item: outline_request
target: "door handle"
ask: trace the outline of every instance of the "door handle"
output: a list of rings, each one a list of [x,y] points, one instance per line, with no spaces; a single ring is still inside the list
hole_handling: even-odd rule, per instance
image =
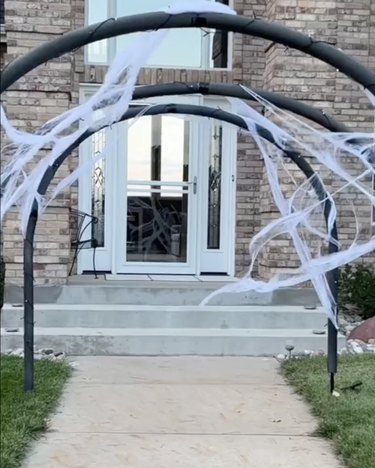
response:
[[[195,176],[193,180],[193,184],[192,182],[193,188],[193,194],[196,195],[197,191],[197,177]]]

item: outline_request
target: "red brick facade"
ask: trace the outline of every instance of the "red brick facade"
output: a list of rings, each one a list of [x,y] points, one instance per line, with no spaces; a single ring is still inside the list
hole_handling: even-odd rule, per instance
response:
[[[235,34],[233,42],[233,70],[224,71],[144,69],[139,79],[139,84],[149,84],[180,81],[232,83],[242,83],[250,87],[268,89],[300,99],[325,110],[352,128],[358,128],[369,131],[373,128],[373,116],[362,90],[336,70],[315,59],[256,38]],[[234,6],[239,14],[260,17],[279,22],[334,44],[370,68],[375,69],[375,3],[371,0],[343,1],[302,0],[234,0]],[[18,81],[6,94],[4,101],[8,113],[17,127],[32,132],[48,119],[77,104],[80,83],[101,83],[107,67],[85,65],[82,49],[37,68]],[[85,0],[42,0],[33,2],[5,0],[5,33],[2,37],[2,50],[6,50],[3,60],[8,63],[37,45],[84,25]],[[260,155],[251,139],[240,137],[238,142],[237,163],[236,222],[236,271],[240,273],[248,268],[248,241],[259,229],[276,216]],[[71,257],[70,240],[69,207],[77,205],[77,187],[73,186],[71,190],[53,204],[39,222],[36,237],[35,277],[38,284],[55,284],[66,281]],[[22,243],[16,213],[10,213],[3,234],[4,255],[7,265],[7,282],[20,283],[22,276]],[[295,267],[298,263],[289,242],[281,239],[270,244],[260,258],[258,266],[260,276],[266,277],[285,268]],[[350,211],[342,207],[339,222],[341,238],[344,242],[354,238],[356,226]],[[371,231],[371,208],[358,197],[352,201],[360,207],[358,211],[362,227],[361,236],[368,237]],[[59,172],[55,183],[75,167],[76,157],[72,156]]]

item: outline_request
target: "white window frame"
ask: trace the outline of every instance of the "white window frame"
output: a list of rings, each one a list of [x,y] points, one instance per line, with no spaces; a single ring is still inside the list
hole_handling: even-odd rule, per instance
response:
[[[191,67],[187,66],[181,67],[169,65],[170,66],[160,65],[147,65],[147,68],[180,69],[195,70],[232,71],[233,67],[233,33],[228,31],[228,48],[227,67],[209,67],[210,44],[213,30],[211,30],[212,33],[202,36],[202,54],[204,65],[201,67]],[[101,66],[108,66],[114,58],[116,53],[116,43],[117,37],[106,39],[107,43],[107,63],[90,61],[88,59],[88,48],[84,47],[84,62],[86,65]],[[117,18],[116,6],[117,0],[103,0],[107,5],[107,18]],[[84,14],[85,18],[85,26],[89,25],[88,19],[89,5],[90,0],[85,0],[85,10]],[[233,8],[234,0],[229,0],[229,7]],[[216,0],[208,0],[213,2]]]

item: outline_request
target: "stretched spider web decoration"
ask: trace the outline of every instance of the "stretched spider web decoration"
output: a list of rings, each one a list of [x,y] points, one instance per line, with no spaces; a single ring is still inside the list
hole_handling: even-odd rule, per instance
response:
[[[336,325],[335,304],[325,274],[334,269],[354,261],[375,250],[375,237],[370,234],[365,238],[359,235],[361,228],[358,224],[358,234],[334,253],[328,253],[327,245],[337,241],[331,236],[335,220],[346,194],[350,194],[347,200],[358,199],[362,206],[375,207],[375,199],[371,182],[375,174],[375,133],[331,133],[314,128],[301,119],[275,106],[258,95],[250,89],[245,88],[249,94],[265,111],[261,113],[241,100],[231,99],[233,111],[247,122],[247,133],[256,142],[263,160],[274,203],[281,216],[261,229],[250,242],[249,250],[251,260],[248,273],[240,280],[214,293],[247,291],[268,292],[284,287],[289,287],[311,281],[330,320]],[[68,148],[88,131],[95,131],[116,124],[129,108],[140,70],[168,35],[168,30],[139,33],[131,45],[117,54],[110,67],[102,85],[87,101],[47,122],[36,133],[29,133],[18,130],[12,124],[1,107],[1,123],[9,141],[2,151],[8,161],[1,175],[2,197],[1,223],[12,206],[18,205],[22,232],[25,236],[28,221],[35,199],[41,214],[56,196],[87,172],[101,159],[110,154],[109,143],[89,162],[81,165],[43,197],[37,191],[45,173]],[[254,273],[257,260],[267,245],[281,236],[287,236],[293,246],[301,264],[298,268],[276,275],[268,281],[257,279]],[[289,150],[311,158],[314,162],[320,182],[328,194],[325,200],[319,199],[312,187],[313,180],[301,180],[286,157]],[[180,2],[164,10],[172,15],[185,12],[213,12],[236,14],[233,10],[225,5],[203,1]],[[259,128],[265,129],[272,135],[273,143],[265,139]],[[323,213],[329,201],[329,217],[326,225]],[[358,204],[351,207],[349,202],[349,207],[355,218]],[[370,104],[375,108],[375,100],[369,93]],[[356,167],[356,175],[352,173],[352,167]]]

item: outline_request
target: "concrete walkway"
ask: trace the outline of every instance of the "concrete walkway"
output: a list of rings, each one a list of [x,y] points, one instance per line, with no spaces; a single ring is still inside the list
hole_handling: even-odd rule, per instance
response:
[[[273,359],[251,358],[206,358],[188,357],[164,358],[87,357],[78,359],[79,365],[66,391],[60,410],[52,419],[49,432],[34,448],[25,468],[222,468],[341,468],[328,442],[311,436],[316,424],[303,403],[296,397],[278,374],[278,365]]]

